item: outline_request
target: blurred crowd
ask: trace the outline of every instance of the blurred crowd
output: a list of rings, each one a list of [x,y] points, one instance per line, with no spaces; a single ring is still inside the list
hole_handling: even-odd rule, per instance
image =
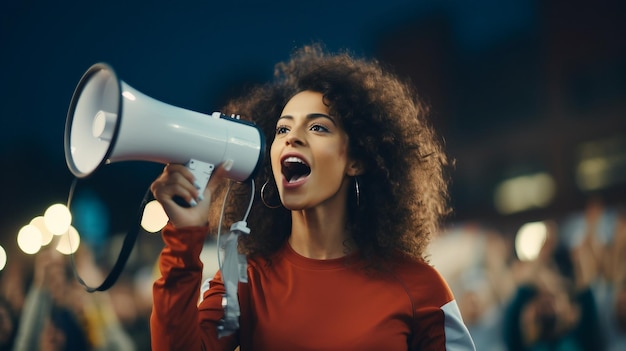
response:
[[[450,226],[431,243],[429,260],[448,280],[455,295],[465,321],[479,351],[576,350],[612,351],[626,350],[626,211],[621,208],[603,206],[603,202],[594,199],[581,211],[562,218],[550,218],[543,221],[549,228],[537,255],[534,259],[522,259],[515,254],[515,233],[505,233],[484,223],[465,223]],[[88,293],[78,281],[76,273],[85,281],[95,285],[102,281],[110,264],[103,252],[118,252],[115,248],[104,249],[81,245],[73,257],[65,256],[48,246],[34,256],[17,263],[13,261],[0,272],[0,349],[9,351],[36,350],[50,351],[57,350],[137,351],[150,350],[149,320],[151,309],[151,285],[156,276],[155,266],[159,247],[145,255],[136,255],[114,286],[103,292]],[[216,249],[206,249],[206,278],[214,274]]]
[[[73,256],[62,255],[51,245],[44,247],[36,255],[20,260],[11,260],[0,274],[0,350],[13,351],[137,351],[150,350],[149,318],[151,310],[151,285],[155,275],[154,266],[157,256],[153,255],[152,260],[139,265],[135,253],[122,274],[110,289],[91,293],[79,281],[93,288],[102,283],[111,266],[110,255],[118,248],[96,248],[82,243]]]
[[[535,258],[522,260],[515,252],[515,233],[503,233],[481,224],[466,224],[450,228],[433,243],[431,261],[449,280],[466,323],[479,351],[605,350],[610,351],[626,350],[626,212],[623,208],[605,207],[600,199],[592,199],[580,213],[573,213],[561,218],[550,218],[543,221],[547,229],[545,238]]]

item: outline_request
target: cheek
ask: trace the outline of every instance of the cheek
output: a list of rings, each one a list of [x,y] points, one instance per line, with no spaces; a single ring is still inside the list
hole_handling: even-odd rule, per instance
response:
[[[339,143],[341,144],[329,145],[320,155],[319,160],[324,163],[329,167],[334,169],[338,172],[344,172],[347,164],[347,145]]]

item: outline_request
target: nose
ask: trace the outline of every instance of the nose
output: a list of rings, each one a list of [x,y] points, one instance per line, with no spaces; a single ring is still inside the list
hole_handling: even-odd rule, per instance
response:
[[[304,139],[299,133],[297,129],[293,129],[295,130],[290,131],[288,135],[285,139],[286,145],[289,145],[294,146],[301,145],[300,146],[305,144]]]

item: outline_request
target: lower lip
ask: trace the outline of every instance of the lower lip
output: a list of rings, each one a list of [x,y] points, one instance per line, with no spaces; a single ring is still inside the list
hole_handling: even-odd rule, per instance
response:
[[[294,189],[299,187],[305,183],[306,183],[309,177],[308,176],[306,177],[301,179],[295,182],[288,182],[287,179],[283,177],[282,184],[284,189],[288,190],[290,189]]]

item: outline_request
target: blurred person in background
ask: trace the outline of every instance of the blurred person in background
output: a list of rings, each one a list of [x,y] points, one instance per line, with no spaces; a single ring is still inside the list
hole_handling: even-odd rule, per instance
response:
[[[4,296],[0,295],[0,350],[11,350],[16,333],[18,320],[17,319],[17,315],[12,306],[9,302]]]
[[[473,268],[466,267],[453,286],[453,290],[458,292],[459,309],[476,345],[477,350],[484,351],[507,351],[503,336],[503,313],[504,307],[509,300],[515,288],[515,283],[511,277],[509,263],[511,256],[511,250],[502,234],[492,231],[485,231],[474,239],[482,241],[482,250],[478,254],[480,259],[477,265]]]
[[[27,292],[23,308],[20,314],[18,328],[13,351],[45,350],[49,351],[68,350],[91,350],[91,346],[88,342],[86,332],[79,320],[67,303],[69,273],[62,254],[50,247],[42,249],[34,258],[33,279]]]
[[[18,315],[23,307],[29,281],[32,277],[32,273],[27,275],[27,272],[31,271],[31,265],[27,264],[27,260],[14,253],[9,253],[9,257],[7,257],[7,262],[11,262],[0,272],[0,296],[2,296],[11,307],[14,313]]]
[[[626,350],[626,212],[622,209],[611,209],[606,207],[600,198],[594,197],[589,200],[584,212],[583,236],[580,246],[585,249],[586,269],[591,278],[591,286],[598,305],[601,327],[606,342],[608,351],[617,351]]]
[[[48,351],[135,351],[134,346],[126,333],[121,327],[113,310],[109,295],[105,292],[88,293],[74,278],[66,257],[60,253],[52,245],[42,249],[35,257],[32,283],[28,290],[23,308],[19,317],[19,324],[13,351],[43,350]],[[86,245],[82,245],[75,254],[77,271],[91,279],[101,279],[101,273],[93,261],[93,257]]]
[[[150,266],[132,271],[128,270],[120,276],[115,285],[110,288],[109,293],[111,298],[113,310],[124,330],[129,334],[137,351],[151,351],[150,338],[150,331],[149,320],[152,304],[151,290],[154,279],[156,279],[152,273],[153,268]],[[148,277],[144,276],[149,273]]]
[[[74,288],[70,291],[75,295],[74,301],[80,301],[73,307],[77,314],[81,316],[85,321],[87,332],[94,351],[136,351],[136,347],[132,337],[128,334],[120,320],[119,314],[120,310],[115,308],[115,304],[111,290],[105,291],[98,291],[91,293],[87,293],[82,286],[73,281],[71,285]],[[91,249],[88,245],[81,245],[74,255],[75,264],[77,273],[84,277],[89,277],[89,281],[103,281],[104,277],[100,268],[97,264],[93,253]],[[132,300],[133,296],[131,289],[130,297]]]
[[[86,350],[84,351],[94,350],[88,340],[84,327],[81,322],[73,312],[67,308],[58,306],[52,306],[49,315],[42,316],[42,324],[38,342],[40,351],[73,351]],[[32,336],[37,337],[37,335]]]
[[[597,308],[590,286],[592,276],[589,268],[590,253],[583,244],[570,251],[559,242],[556,223],[552,222],[549,226],[547,237],[538,257],[532,261],[516,262],[513,268],[518,286],[506,308],[504,318],[505,341],[509,351],[579,351],[604,350],[604,341],[601,334]],[[570,270],[573,276],[568,275]]]

